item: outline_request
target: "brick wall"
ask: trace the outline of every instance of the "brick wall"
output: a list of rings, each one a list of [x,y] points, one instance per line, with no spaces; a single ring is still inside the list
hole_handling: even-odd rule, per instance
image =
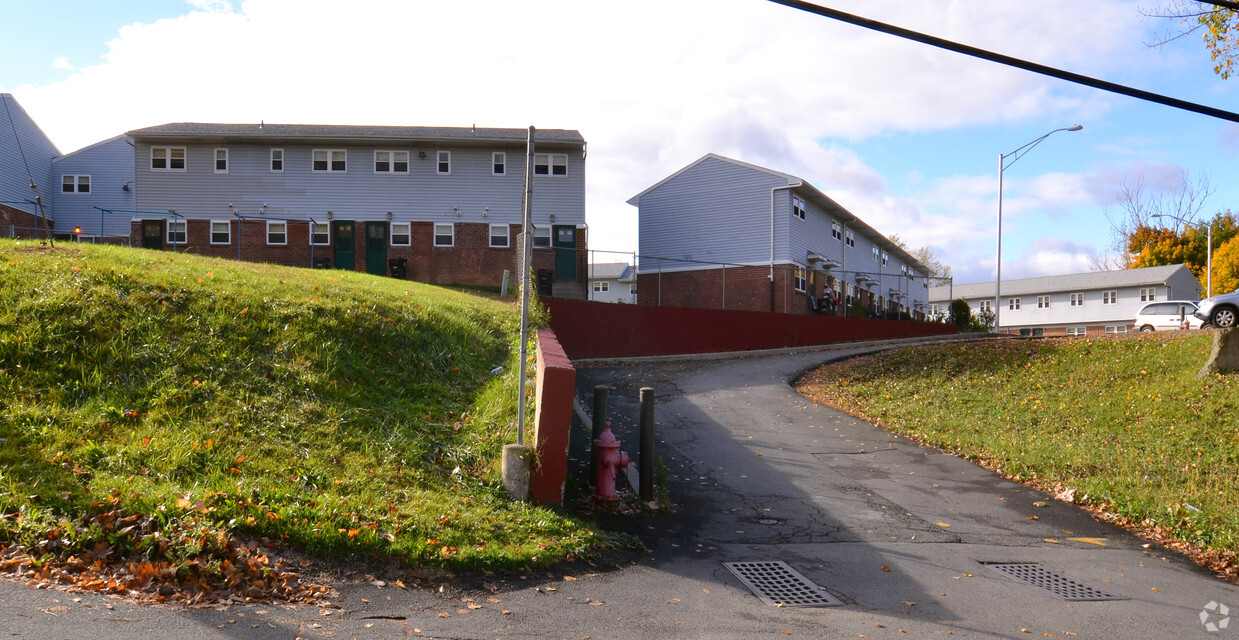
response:
[[[35,215],[0,203],[0,237],[26,238],[47,237],[40,219]],[[55,229],[54,221],[47,219],[47,225],[54,233]]]

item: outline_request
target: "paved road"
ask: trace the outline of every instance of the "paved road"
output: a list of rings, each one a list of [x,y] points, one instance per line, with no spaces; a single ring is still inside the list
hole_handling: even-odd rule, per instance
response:
[[[477,639],[507,638],[894,638],[901,637],[1046,638],[1239,638],[1239,625],[1210,633],[1198,617],[1210,601],[1239,608],[1239,588],[1215,579],[1182,558],[1158,550],[1072,506],[997,477],[965,461],[920,446],[798,397],[788,384],[799,373],[826,360],[856,354],[847,350],[772,357],[582,368],[577,383],[584,396],[600,382],[612,386],[611,417],[626,450],[636,453],[637,390],[644,385],[656,388],[660,451],[668,470],[675,514],[618,519],[652,550],[648,559],[624,570],[564,576],[556,571],[496,579],[482,591],[407,591],[362,582],[340,586],[339,608],[233,606],[225,611],[138,607],[105,598],[29,590],[9,583],[0,584],[0,632],[28,638],[217,637],[223,638],[414,637]],[[782,561],[843,603],[832,608],[774,607],[760,600],[722,563]],[[1123,600],[1072,602],[999,573],[985,563],[1030,563]]]

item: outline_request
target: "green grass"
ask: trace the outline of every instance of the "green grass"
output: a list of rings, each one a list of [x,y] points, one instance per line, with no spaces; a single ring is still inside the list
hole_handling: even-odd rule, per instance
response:
[[[501,447],[515,441],[519,309],[509,302],[421,284],[337,271],[296,269],[105,246],[62,244],[53,251],[28,242],[0,241],[0,540],[49,553],[88,549],[102,543],[151,559],[183,564],[222,545],[230,534],[245,534],[325,556],[353,553],[450,568],[501,569],[545,565],[588,551],[599,539],[585,524],[548,509],[510,500],[499,481]],[[146,535],[127,535],[113,520],[131,516]]]
[[[1076,490],[1075,499],[1148,526],[1154,525],[1195,546],[1231,555],[1239,546],[1239,374],[1195,379],[1211,350],[1212,332],[1135,335],[1121,339],[1009,340],[897,350],[820,369],[801,379],[801,392],[929,444],[980,461],[1006,475],[1047,488],[1068,487]]]

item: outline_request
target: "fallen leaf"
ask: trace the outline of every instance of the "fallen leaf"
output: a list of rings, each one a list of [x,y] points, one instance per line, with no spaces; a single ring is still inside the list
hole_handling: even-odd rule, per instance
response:
[[[475,610],[483,608],[482,605],[473,603],[468,603],[467,608],[471,610]]]
[[[587,604],[591,605],[592,606],[599,606],[605,603],[602,601],[596,600],[590,599],[592,600],[587,600]]]
[[[442,618],[451,618],[450,613],[444,612],[440,612],[437,617]],[[506,610],[505,613],[507,613]]]
[[[887,565],[883,565],[881,569],[884,572],[890,572],[891,570],[889,566]]]
[[[1056,539],[1050,538],[1044,538],[1043,541],[1048,543],[1059,544],[1061,544]]]
[[[940,521],[936,523],[938,526],[946,528],[950,528],[951,525],[947,523]]]
[[[394,584],[398,587],[402,589],[406,589],[406,585],[402,581],[398,579]]]

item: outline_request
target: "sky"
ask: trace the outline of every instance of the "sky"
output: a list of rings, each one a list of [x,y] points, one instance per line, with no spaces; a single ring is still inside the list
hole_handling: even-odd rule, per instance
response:
[[[1055,129],[1081,124],[1083,131],[1055,133],[1002,172],[1002,280],[1089,271],[1114,243],[1110,223],[1123,215],[1117,197],[1124,183],[1141,179],[1147,192],[1205,178],[1213,189],[1202,214],[1239,208],[1239,124],[1130,98],[952,53],[760,0],[628,0],[622,3],[564,1],[286,0],[0,0],[6,35],[0,63],[0,92],[11,92],[64,154],[129,130],[172,122],[400,125],[578,129],[588,142],[586,216],[595,262],[623,261],[637,251],[637,210],[625,200],[710,152],[802,177],[886,236],[896,235],[912,249],[927,247],[952,270],[956,284],[991,281],[995,278],[1000,157]],[[1159,0],[1041,0],[1034,2],[979,0],[818,0],[824,6],[1037,63],[1230,111],[1239,111],[1239,79],[1219,79],[1198,37],[1190,36],[1161,47],[1148,46],[1178,23],[1142,16]]]

